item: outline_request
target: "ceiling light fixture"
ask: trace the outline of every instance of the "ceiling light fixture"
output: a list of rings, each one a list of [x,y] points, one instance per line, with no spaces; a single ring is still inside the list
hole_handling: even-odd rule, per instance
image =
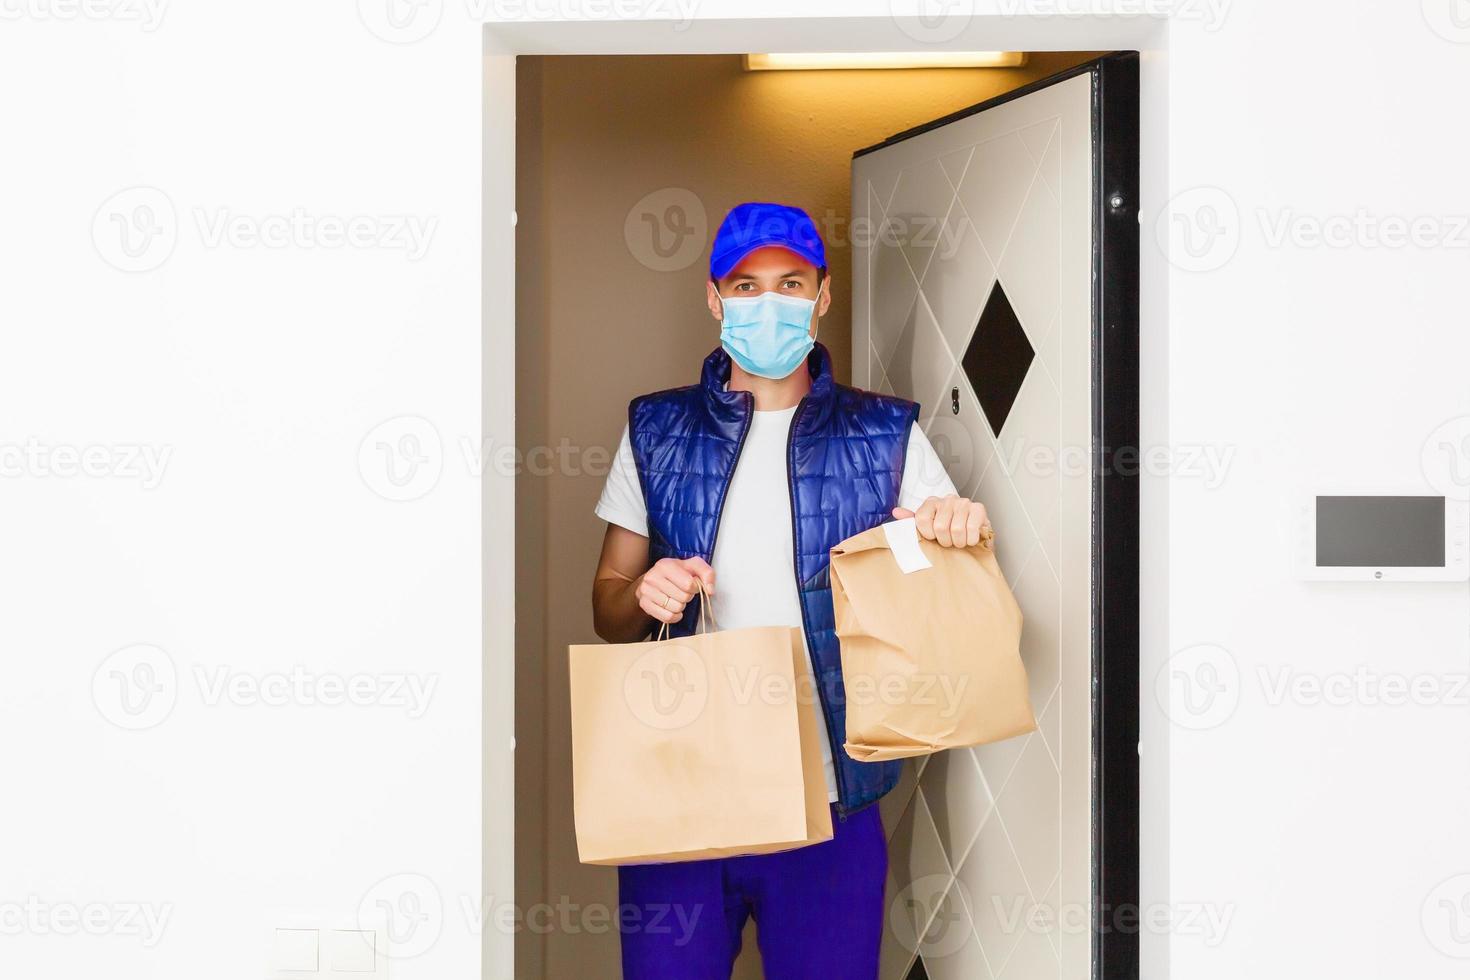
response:
[[[749,54],[743,56],[745,70],[888,69],[1003,67],[1020,67],[1026,63],[1026,52],[993,51],[989,52],[934,51],[930,52],[871,52],[863,53],[841,52]]]

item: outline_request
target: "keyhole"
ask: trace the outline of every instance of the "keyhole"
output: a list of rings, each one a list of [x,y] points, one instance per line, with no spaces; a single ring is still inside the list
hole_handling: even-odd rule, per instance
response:
[[[958,415],[960,411],[959,394],[959,390],[957,386],[952,387],[951,396],[951,405],[953,415]]]

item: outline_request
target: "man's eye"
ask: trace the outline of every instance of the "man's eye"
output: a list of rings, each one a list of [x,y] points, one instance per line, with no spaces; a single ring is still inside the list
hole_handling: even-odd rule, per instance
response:
[[[782,286],[786,288],[799,289],[802,287],[802,283],[798,280],[786,280]]]

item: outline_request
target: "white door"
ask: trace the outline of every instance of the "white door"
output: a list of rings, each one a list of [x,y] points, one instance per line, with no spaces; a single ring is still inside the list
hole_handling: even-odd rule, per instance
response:
[[[1105,954],[1119,977],[1136,958],[1100,948],[1112,939],[1093,920],[1117,881],[1137,881],[1125,871],[1106,877],[1093,819],[1110,821],[1109,833],[1136,832],[1136,752],[1128,790],[1128,760],[1105,754],[1094,729],[1104,710],[1093,684],[1101,676],[1098,517],[1102,488],[1097,437],[1120,419],[1136,421],[1136,377],[1115,369],[1104,386],[1100,364],[1104,316],[1110,316],[1100,277],[1126,275],[1128,262],[1105,257],[1106,229],[1129,223],[1136,244],[1136,155],[1126,201],[1115,164],[1104,160],[1101,126],[1128,127],[1136,153],[1136,112],[1122,122],[1102,118],[1099,85],[1118,59],[1104,61],[858,152],[854,164],[854,384],[919,401],[922,424],[961,493],[985,502],[996,530],[998,558],[1024,612],[1023,652],[1039,727],[1030,735],[909,764],[907,778],[883,804],[890,832],[889,930],[885,936],[884,980],[912,977],[1052,980],[1093,976]],[[1104,813],[1094,761],[1113,768],[1114,813]],[[1136,680],[1131,704],[1109,704],[1115,744],[1130,706],[1136,741]],[[1113,592],[1113,606],[1135,594],[1124,581]],[[1125,842],[1113,854],[1117,861],[1137,859]],[[1122,566],[1107,568],[1109,579],[1127,578]],[[1114,523],[1113,542],[1127,529]]]

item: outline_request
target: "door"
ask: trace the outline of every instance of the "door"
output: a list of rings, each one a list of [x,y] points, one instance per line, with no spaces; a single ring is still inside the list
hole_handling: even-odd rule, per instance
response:
[[[1137,932],[1116,926],[1118,911],[1137,904],[1137,59],[1119,53],[860,150],[853,160],[855,384],[919,401],[922,424],[961,493],[985,502],[997,533],[997,556],[1026,616],[1022,644],[1039,729],[1027,736],[910,763],[904,781],[883,803],[890,839],[889,905],[883,976],[1016,980],[1137,976]]]

